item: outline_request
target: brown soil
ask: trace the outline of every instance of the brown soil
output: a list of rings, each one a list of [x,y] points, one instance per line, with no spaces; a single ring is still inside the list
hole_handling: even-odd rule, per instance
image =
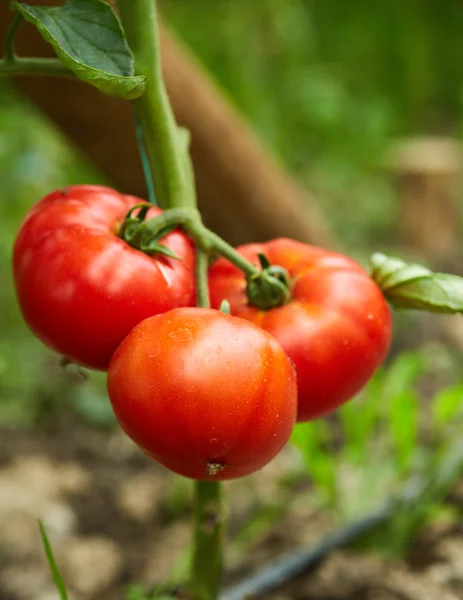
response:
[[[187,481],[172,476],[142,455],[119,431],[104,432],[91,429],[68,415],[59,422],[40,431],[0,431],[0,600],[53,600],[57,598],[41,548],[36,519],[41,518],[45,525],[70,592],[70,600],[122,600],[129,584],[136,582],[149,589],[169,580],[174,568],[180,576],[185,572],[190,529],[191,487]],[[425,531],[407,561],[391,561],[376,555],[337,551],[315,569],[266,597],[275,600],[463,600],[463,527],[434,526]],[[304,482],[282,484],[287,467],[297,459],[289,449],[258,475],[227,485],[230,513],[226,584],[231,585],[246,575],[271,562],[281,554],[299,548],[309,548],[334,526],[328,516],[310,505],[310,490]],[[452,501],[462,505],[463,491],[455,490]]]

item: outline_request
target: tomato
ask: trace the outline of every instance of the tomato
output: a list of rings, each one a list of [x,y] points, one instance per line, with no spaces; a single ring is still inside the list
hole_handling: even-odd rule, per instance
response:
[[[193,245],[183,233],[175,230],[161,241],[183,260],[176,260],[159,254],[150,256],[130,246],[116,234],[129,209],[142,201],[102,186],[78,185],[53,192],[32,207],[21,226],[14,246],[13,265],[15,285],[20,308],[26,322],[35,335],[51,348],[75,362],[87,367],[105,370],[117,346],[135,325],[147,317],[180,306],[193,305],[195,292],[194,269],[195,254]],[[162,211],[154,207],[148,211],[148,218],[159,215]]]
[[[134,328],[121,344],[112,358],[108,372],[108,392],[117,419],[130,438],[155,460],[176,473],[195,479],[232,479],[249,474],[261,468],[275,456],[287,441],[295,424],[297,393],[294,370],[279,343],[270,335],[249,322],[211,309],[195,308],[179,308],[147,319]]]
[[[389,308],[379,288],[360,266],[346,256],[287,239],[277,239],[263,244],[250,244],[239,247],[237,251],[257,266],[259,262],[257,254],[262,252],[272,264],[284,267],[290,275],[292,300],[285,305],[265,311],[251,306],[247,300],[245,279],[241,271],[224,259],[217,260],[210,269],[209,281],[212,307],[218,307],[224,298],[230,302],[232,314],[249,320],[275,336],[295,365],[298,382],[298,421],[306,421],[325,415],[343,404],[364,386],[385,357],[390,344],[392,324]]]

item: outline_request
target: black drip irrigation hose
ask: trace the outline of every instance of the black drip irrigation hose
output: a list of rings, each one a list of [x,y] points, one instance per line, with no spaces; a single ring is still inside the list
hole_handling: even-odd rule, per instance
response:
[[[392,513],[392,503],[387,503],[383,507],[348,525],[324,539],[315,548],[301,552],[295,552],[282,557],[272,565],[249,577],[220,596],[220,600],[240,600],[257,597],[274,590],[290,580],[306,572],[317,565],[333,550],[344,547],[387,521]]]
[[[463,472],[463,438],[448,444],[428,473],[414,475],[404,486],[400,492],[389,499],[373,512],[330,535],[310,550],[297,551],[281,558],[272,565],[245,579],[222,594],[219,600],[243,600],[249,598],[257,598],[276,589],[293,579],[305,573],[316,566],[334,550],[345,547],[390,520],[396,513],[416,507],[445,497]]]

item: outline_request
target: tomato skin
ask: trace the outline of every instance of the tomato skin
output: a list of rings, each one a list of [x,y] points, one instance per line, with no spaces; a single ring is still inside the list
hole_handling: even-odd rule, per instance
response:
[[[122,195],[107,187],[92,185],[76,185],[51,193],[33,206],[23,221],[16,239],[13,254],[13,272],[18,301],[24,318],[33,333],[47,345],[71,360],[86,367],[103,370],[107,369],[111,357],[118,345],[134,326],[147,317],[176,307],[193,305],[195,292],[194,269],[195,255],[193,245],[183,233],[175,230],[161,241],[183,259],[177,260],[159,255],[149,256],[131,247],[117,235],[117,230],[130,208],[141,202],[138,198]],[[148,218],[162,214],[160,209],[151,207]]]
[[[244,476],[261,468],[276,455],[287,441],[295,424],[297,391],[294,370],[279,343],[270,335],[247,321],[209,309],[195,308],[179,308],[147,319],[134,328],[115,352],[108,371],[108,392],[117,419],[129,437],[154,459],[176,473],[190,478],[226,480]],[[206,477],[207,463],[221,463],[226,467],[213,477]]]
[[[264,311],[248,304],[245,289],[246,283],[242,272],[224,259],[217,260],[210,269],[209,280],[212,307],[217,308],[224,298],[230,302],[232,314],[255,323],[276,337],[295,366],[298,379],[298,421],[312,420],[332,412],[358,392],[368,381],[385,357],[390,346],[392,325],[390,310],[378,286],[357,263],[343,255],[284,238],[279,238],[263,244],[247,244],[236,249],[258,267],[257,253],[264,253],[271,263],[286,268],[292,280],[292,300],[284,306]]]

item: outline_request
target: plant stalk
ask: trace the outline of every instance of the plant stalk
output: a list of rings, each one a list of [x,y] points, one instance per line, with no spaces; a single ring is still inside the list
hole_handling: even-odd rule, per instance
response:
[[[218,481],[196,481],[194,497],[194,539],[191,569],[191,590],[195,600],[217,600],[221,584],[223,556],[222,557],[224,520],[223,513],[222,484]],[[197,244],[196,249],[196,271],[197,303],[199,307],[208,308],[210,304],[208,281],[208,252]]]
[[[119,13],[126,36],[134,57],[135,73],[146,77],[146,88],[144,94],[134,101],[134,107],[141,120],[159,205],[164,209],[169,208],[195,205],[195,194],[191,174],[188,169],[187,147],[185,143],[185,137],[175,122],[173,111],[168,98],[162,74],[156,1],[152,0],[117,0]]]
[[[222,495],[222,484],[218,481],[196,481],[195,486],[194,513],[194,545],[192,563],[192,574],[191,585],[195,600],[217,600],[219,593],[222,570],[222,542],[224,526],[224,509]]]
[[[177,126],[162,76],[156,1],[152,0],[117,0],[119,13],[126,36],[134,57],[135,73],[146,77],[145,93],[133,103],[135,110],[140,119],[159,205],[164,209],[187,209],[196,214],[196,199],[192,166],[188,150],[188,136]],[[195,505],[193,551],[190,586],[195,600],[217,600],[222,572],[222,547],[223,509],[221,484],[217,481],[197,481],[195,485]],[[207,249],[199,248],[197,258],[197,273],[198,305],[203,306],[209,305],[207,282]]]
[[[224,509],[222,495],[222,485],[220,481],[196,481],[194,497],[194,538],[191,568],[191,591],[195,600],[218,600],[222,575],[223,564],[222,547],[223,549]],[[206,308],[210,306],[208,283],[208,252],[197,245],[196,268],[197,306]]]

